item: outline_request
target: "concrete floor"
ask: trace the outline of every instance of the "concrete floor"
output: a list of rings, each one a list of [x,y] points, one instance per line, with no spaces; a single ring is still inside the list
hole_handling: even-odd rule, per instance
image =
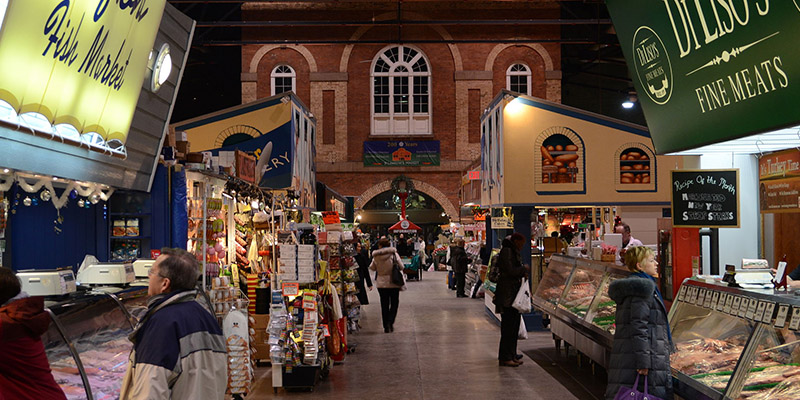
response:
[[[335,365],[327,379],[320,381],[313,392],[286,391],[281,389],[273,396],[270,366],[257,368],[253,392],[247,399],[275,398],[355,399],[442,399],[458,397],[464,399],[523,398],[537,400],[601,399],[606,380],[601,371],[595,376],[586,362],[578,368],[574,352],[571,357],[555,352],[550,332],[529,332],[529,339],[519,341],[518,350],[524,354],[524,365],[517,368],[499,367],[497,361],[499,327],[486,315],[483,299],[457,298],[445,285],[446,272],[425,273],[422,282],[409,281],[407,291],[401,292],[399,312],[393,333],[383,333],[378,292],[369,292],[370,305],[362,307],[361,331],[349,337],[350,342],[358,343],[356,353],[348,354],[343,364]]]

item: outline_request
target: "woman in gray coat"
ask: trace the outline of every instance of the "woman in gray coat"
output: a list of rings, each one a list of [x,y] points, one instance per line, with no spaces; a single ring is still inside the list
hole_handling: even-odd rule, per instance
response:
[[[673,399],[669,358],[673,345],[665,306],[661,295],[656,286],[657,262],[651,249],[644,247],[634,247],[627,250],[624,263],[633,274],[628,278],[616,280],[609,285],[608,295],[617,303],[616,318],[616,330],[608,370],[608,384],[605,399],[614,399],[621,386],[632,387],[638,373],[647,377],[649,394],[667,400]],[[640,378],[638,391],[644,392],[644,379]]]

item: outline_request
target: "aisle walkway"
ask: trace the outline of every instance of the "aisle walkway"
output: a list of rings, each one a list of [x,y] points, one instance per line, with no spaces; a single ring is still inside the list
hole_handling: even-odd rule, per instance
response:
[[[499,329],[486,315],[482,299],[455,298],[454,293],[446,288],[444,272],[425,273],[422,282],[409,282],[407,291],[401,292],[399,312],[393,333],[384,333],[381,324],[379,299],[377,291],[369,292],[370,304],[362,308],[362,330],[349,338],[358,343],[357,352],[348,355],[344,363],[334,366],[329,377],[321,382],[312,393],[279,391],[277,395],[273,395],[270,366],[258,368],[252,398],[371,399],[444,399],[448,398],[475,399],[517,398],[558,400],[589,399],[594,398],[580,388],[579,380],[559,375],[556,364],[546,365],[548,372],[527,356],[523,357],[524,365],[517,368],[499,367],[497,361]],[[519,351],[529,354],[542,354],[536,347],[552,346],[550,332],[532,333],[530,339],[519,342]],[[564,384],[572,387],[572,391],[565,389]]]

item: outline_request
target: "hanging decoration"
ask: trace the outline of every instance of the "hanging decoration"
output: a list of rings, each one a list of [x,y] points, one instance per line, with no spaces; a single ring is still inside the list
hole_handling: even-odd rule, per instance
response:
[[[100,184],[65,180],[66,187],[61,196],[57,195],[52,184],[54,177],[46,176],[34,175],[13,171],[8,172],[0,172],[0,192],[9,190],[15,181],[25,193],[34,194],[34,199],[37,193],[42,192],[38,195],[41,200],[46,202],[51,200],[53,205],[57,210],[63,207],[69,199],[74,199],[79,196],[87,198],[77,206],[88,208],[91,204],[95,204],[101,200],[106,202],[113,193],[115,189],[105,185]],[[22,203],[27,206],[34,204],[30,198],[27,197]],[[38,205],[38,198],[36,202]]]

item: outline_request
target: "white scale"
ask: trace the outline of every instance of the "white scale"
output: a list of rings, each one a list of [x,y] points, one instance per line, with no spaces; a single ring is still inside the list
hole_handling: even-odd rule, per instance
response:
[[[133,267],[135,279],[131,284],[131,286],[149,286],[149,272],[156,260],[148,259],[138,259],[133,262]]]
[[[77,276],[77,281],[82,285],[127,285],[134,281],[135,277],[132,263],[101,263],[93,255],[87,255],[79,268]]]
[[[24,270],[16,272],[21,284],[21,290],[32,296],[50,296],[65,295],[76,291],[76,282],[74,274],[70,267],[62,269],[40,270]]]

